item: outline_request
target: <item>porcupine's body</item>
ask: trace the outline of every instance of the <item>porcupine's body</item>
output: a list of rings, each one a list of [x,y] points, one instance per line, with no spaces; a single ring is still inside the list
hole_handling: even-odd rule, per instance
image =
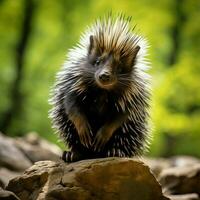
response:
[[[149,92],[149,78],[145,72],[147,65],[144,59],[146,48],[146,43],[144,39],[132,33],[129,27],[130,18],[126,19],[122,16],[114,18],[110,16],[109,17],[98,21],[83,34],[79,45],[69,51],[67,62],[66,60],[62,70],[57,74],[57,81],[54,88],[51,101],[53,105],[50,115],[52,119],[54,127],[59,131],[61,137],[71,150],[63,154],[63,159],[70,162],[82,159],[113,156],[122,157],[129,157],[140,154],[146,148],[149,138],[148,122]]]

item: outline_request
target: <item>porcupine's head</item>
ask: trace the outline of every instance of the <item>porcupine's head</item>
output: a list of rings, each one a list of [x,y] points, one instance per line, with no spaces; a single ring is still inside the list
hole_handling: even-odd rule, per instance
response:
[[[110,90],[120,88],[124,88],[129,85],[130,82],[133,81],[133,77],[135,72],[137,73],[137,65],[142,63],[144,55],[146,48],[146,43],[144,39],[137,35],[131,32],[135,29],[131,29],[129,26],[131,19],[130,17],[126,18],[122,15],[115,17],[109,16],[98,20],[90,27],[87,30],[82,36],[79,44],[76,48],[72,49],[69,55],[70,59],[74,58],[75,62],[79,64],[79,71],[76,70],[76,76],[82,75],[78,88],[84,88],[83,84],[88,85],[86,86],[92,85],[106,90]]]

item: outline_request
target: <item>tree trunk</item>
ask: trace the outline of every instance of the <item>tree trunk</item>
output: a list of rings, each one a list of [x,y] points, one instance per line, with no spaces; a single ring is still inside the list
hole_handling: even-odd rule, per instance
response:
[[[182,5],[184,4],[184,0],[175,0],[174,3],[174,24],[171,30],[172,46],[171,53],[170,51],[168,62],[168,66],[171,67],[178,61],[178,57],[180,53],[180,49],[181,39],[182,28],[186,19],[186,17],[182,9]],[[179,138],[174,136],[170,133],[164,133],[165,143],[165,150],[163,154],[163,156],[167,157],[171,155],[173,155],[174,151],[173,151],[176,144],[176,142],[178,139]]]
[[[16,64],[16,72],[15,70],[16,75],[14,80],[11,86],[10,92],[11,104],[7,111],[5,112],[3,116],[4,116],[2,120],[0,130],[1,130],[5,133],[7,133],[7,131],[11,124],[15,116],[19,116],[22,107],[23,97],[21,91],[20,92],[21,82],[23,77],[24,61],[26,48],[27,46],[31,31],[31,25],[33,16],[34,6],[33,0],[25,0],[24,3],[24,19],[23,23],[21,27],[21,35],[18,43],[16,47],[16,54],[15,58]]]
[[[172,48],[170,53],[169,56],[168,62],[168,66],[173,66],[177,61],[179,54],[180,51],[181,37],[182,28],[186,19],[186,17],[182,9],[182,5],[184,4],[184,0],[175,0],[174,3],[174,24],[171,29],[172,44]]]

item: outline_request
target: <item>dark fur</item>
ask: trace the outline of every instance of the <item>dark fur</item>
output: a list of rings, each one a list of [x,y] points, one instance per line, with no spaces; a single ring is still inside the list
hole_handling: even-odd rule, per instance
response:
[[[51,112],[54,126],[59,130],[61,136],[72,151],[63,153],[63,159],[69,162],[83,159],[103,157],[113,156],[122,157],[129,157],[140,154],[144,148],[148,133],[147,126],[148,111],[147,113],[148,106],[149,92],[144,86],[144,82],[137,75],[134,81],[134,65],[137,60],[137,54],[141,47],[136,45],[134,51],[127,55],[122,57],[119,53],[110,51],[106,52],[102,47],[100,48],[95,41],[95,36],[90,36],[90,45],[88,49],[88,56],[84,58],[80,58],[77,62],[74,67],[79,71],[79,75],[74,75],[73,71],[68,71],[62,75],[55,88],[53,96],[53,108]],[[110,73],[110,77],[108,82],[112,85],[108,87],[97,83],[100,74],[106,70]],[[130,93],[129,99],[123,95],[131,86],[131,84],[135,84],[140,92],[134,93]],[[78,87],[83,87],[82,91],[72,88],[80,78],[81,82]],[[122,100],[125,105],[124,109],[119,105]],[[132,114],[132,119],[128,118]],[[126,127],[125,132],[123,129]]]

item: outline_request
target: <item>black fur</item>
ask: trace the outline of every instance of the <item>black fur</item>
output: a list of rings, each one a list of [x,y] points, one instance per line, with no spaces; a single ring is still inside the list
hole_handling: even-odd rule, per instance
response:
[[[68,63],[71,67],[65,67],[59,75],[53,94],[53,108],[51,111],[51,115],[54,127],[59,130],[59,132],[64,141],[71,151],[65,152],[62,157],[65,161],[70,162],[83,159],[105,157],[113,156],[122,157],[131,157],[135,155],[140,155],[145,148],[148,141],[148,130],[147,126],[149,101],[150,94],[146,86],[146,82],[135,70],[135,65],[137,62],[137,54],[140,49],[138,45],[133,42],[137,39],[133,39],[130,53],[123,52],[123,47],[120,53],[111,50],[107,53],[103,46],[99,47],[98,43],[98,39],[92,36],[87,36],[91,44],[87,47],[88,55],[84,57],[77,58],[76,62]],[[109,70],[111,87],[104,87],[104,83],[99,83],[97,79],[103,70]],[[80,134],[79,130],[87,124],[84,134]],[[118,55],[118,60],[115,56],[121,53],[123,56]],[[83,123],[80,127],[80,121]],[[126,49],[128,48],[125,42]],[[76,125],[76,120],[79,125]],[[114,130],[113,132],[109,130]]]
[[[62,87],[66,89],[62,92],[57,94],[60,103],[55,111],[54,122],[59,129],[63,138],[65,142],[74,153],[79,152],[80,156],[77,160],[81,159],[92,158],[104,157],[111,156],[125,157],[125,156],[129,157],[140,154],[143,148],[144,142],[147,132],[146,124],[147,116],[145,109],[142,109],[143,114],[139,117],[137,122],[129,120],[125,121],[128,126],[128,131],[123,134],[122,127],[118,128],[103,149],[99,152],[94,151],[92,147],[88,149],[84,146],[80,142],[78,134],[72,122],[69,120],[67,115],[65,111],[67,109],[66,106],[75,106],[79,107],[86,116],[91,126],[93,135],[92,140],[94,139],[95,135],[99,129],[106,122],[118,115],[130,114],[127,109],[125,113],[121,110],[116,110],[118,109],[114,106],[123,95],[123,93],[117,93],[104,90],[93,87],[89,87],[86,91],[81,94],[77,94],[76,92],[70,93],[67,89],[67,85]],[[133,96],[133,101],[138,105],[143,106],[139,100],[142,97]],[[135,109],[131,108],[132,112]],[[68,104],[65,102],[72,102]],[[127,105],[129,104],[127,101]]]

